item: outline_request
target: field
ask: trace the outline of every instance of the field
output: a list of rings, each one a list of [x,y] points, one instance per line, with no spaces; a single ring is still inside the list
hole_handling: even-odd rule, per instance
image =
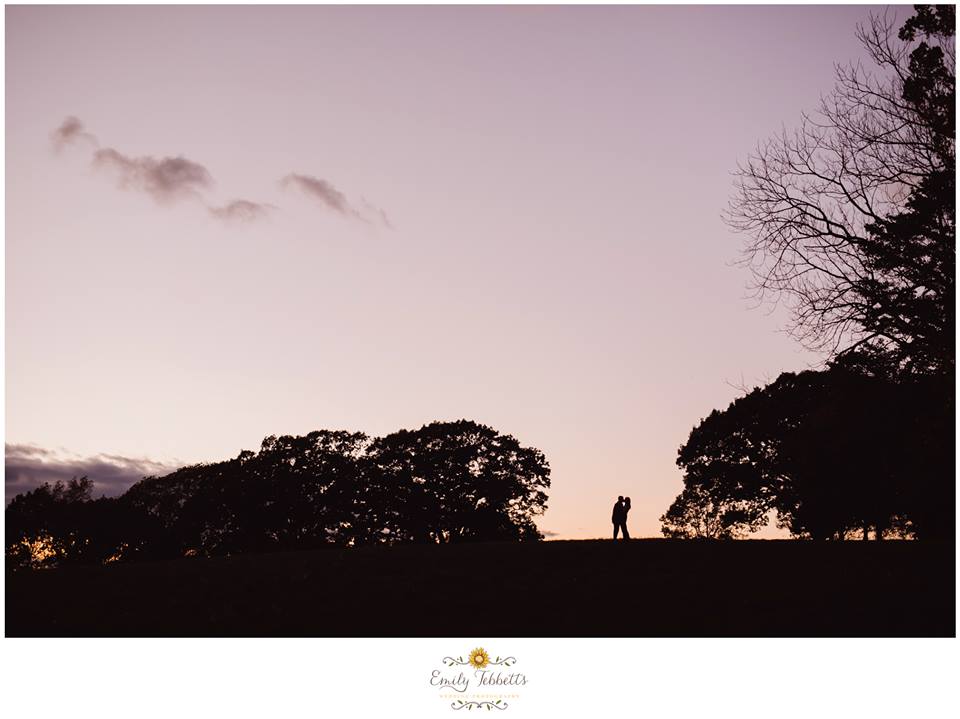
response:
[[[498,543],[434,546],[405,546],[198,558],[12,573],[6,575],[6,636],[575,636],[953,636],[955,632],[954,547],[908,542],[847,542],[749,541],[720,543],[665,540],[602,541],[596,540],[514,544]]]

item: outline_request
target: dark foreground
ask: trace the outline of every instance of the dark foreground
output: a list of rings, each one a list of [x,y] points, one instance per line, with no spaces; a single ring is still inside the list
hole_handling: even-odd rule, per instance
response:
[[[560,541],[526,545],[498,543],[444,546],[411,546],[282,553],[36,571],[6,575],[6,631],[8,636],[745,636],[954,636],[955,630],[954,547],[902,542],[848,542],[819,544],[787,541],[711,542],[635,540],[626,544],[607,541]]]

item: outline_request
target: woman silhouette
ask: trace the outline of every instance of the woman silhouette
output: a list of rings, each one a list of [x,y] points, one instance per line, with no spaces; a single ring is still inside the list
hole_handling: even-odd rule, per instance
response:
[[[630,539],[629,533],[627,529],[627,516],[629,511],[631,507],[631,501],[629,497],[625,497],[623,501],[622,518],[623,516],[622,525],[623,539]]]

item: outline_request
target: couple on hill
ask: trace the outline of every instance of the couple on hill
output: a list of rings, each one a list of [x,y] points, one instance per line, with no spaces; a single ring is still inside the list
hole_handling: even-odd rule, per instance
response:
[[[619,496],[613,508],[612,517],[612,521],[614,526],[613,533],[613,538],[617,539],[619,530],[622,530],[622,538],[626,540],[630,538],[626,523],[627,519],[627,515],[631,507],[631,501],[629,497]]]

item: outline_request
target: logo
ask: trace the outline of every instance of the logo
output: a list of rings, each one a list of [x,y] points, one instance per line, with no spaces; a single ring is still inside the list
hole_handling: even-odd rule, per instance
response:
[[[519,696],[520,691],[529,681],[525,674],[516,670],[517,659],[513,656],[493,656],[482,647],[477,647],[465,656],[452,657],[448,656],[442,658],[442,668],[437,668],[432,671],[429,682],[444,702],[448,702],[453,710],[506,710]]]

